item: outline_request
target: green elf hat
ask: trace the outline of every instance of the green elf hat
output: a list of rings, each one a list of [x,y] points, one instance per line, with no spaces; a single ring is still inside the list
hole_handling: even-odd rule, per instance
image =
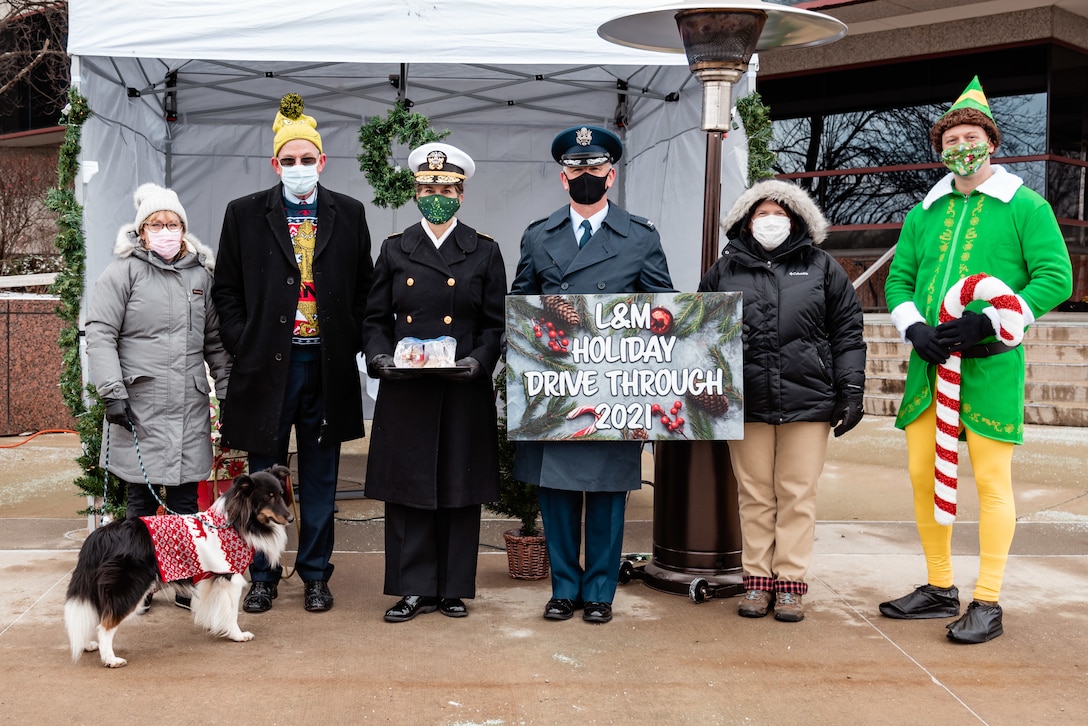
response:
[[[933,126],[930,131],[930,140],[938,155],[942,152],[942,135],[950,128],[964,124],[976,125],[983,128],[996,149],[1000,144],[1002,136],[995,123],[989,104],[977,75],[976,75],[945,114]]]
[[[992,120],[993,118],[990,107],[982,89],[978,76],[975,76],[949,110],[949,112],[962,108],[970,108],[981,112]]]

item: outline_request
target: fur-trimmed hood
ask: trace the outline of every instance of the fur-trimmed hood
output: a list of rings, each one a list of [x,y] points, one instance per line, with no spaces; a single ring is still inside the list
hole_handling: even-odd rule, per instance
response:
[[[113,251],[115,255],[122,258],[129,257],[138,249],[144,249],[141,244],[136,226],[132,224],[126,224],[121,227],[118,233]],[[211,249],[199,241],[197,237],[187,230],[183,237],[182,241],[187,253],[195,255],[199,261],[209,273],[214,273],[215,261],[214,254]]]
[[[753,208],[760,202],[769,199],[779,204],[804,224],[813,243],[819,245],[826,239],[829,223],[807,192],[795,184],[778,180],[768,180],[757,183],[743,193],[737,200],[722,221],[721,226],[729,239],[737,239],[744,224],[748,219]]]

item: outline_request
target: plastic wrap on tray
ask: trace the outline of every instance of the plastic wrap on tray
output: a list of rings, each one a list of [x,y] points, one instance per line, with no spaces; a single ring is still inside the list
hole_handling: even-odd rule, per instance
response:
[[[394,361],[397,368],[447,368],[454,367],[457,343],[455,338],[448,336],[432,339],[421,339],[410,337],[404,338],[397,343],[394,354]]]

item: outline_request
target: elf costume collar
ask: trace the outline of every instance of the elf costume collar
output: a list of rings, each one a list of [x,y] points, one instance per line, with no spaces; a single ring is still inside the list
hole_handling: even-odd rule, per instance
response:
[[[1010,203],[1017,189],[1023,185],[1023,179],[1009,172],[1002,165],[991,165],[993,175],[975,189],[979,192],[1000,200],[1005,203]],[[938,200],[945,196],[957,193],[953,186],[954,174],[949,173],[939,181],[926,196],[922,203],[923,209],[928,209]]]
[[[161,577],[164,582],[188,579],[199,581],[215,574],[243,574],[253,559],[254,549],[243,541],[236,530],[229,525],[222,510],[214,506],[206,512],[194,515],[174,515],[141,517],[151,536]]]

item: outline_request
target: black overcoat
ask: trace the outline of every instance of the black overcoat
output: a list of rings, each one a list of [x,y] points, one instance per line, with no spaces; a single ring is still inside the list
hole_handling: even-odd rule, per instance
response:
[[[495,501],[498,497],[496,408],[491,377],[500,355],[500,341],[504,326],[505,268],[496,241],[459,222],[438,250],[419,223],[385,240],[378,258],[363,330],[367,360],[379,355],[393,355],[397,341],[407,337],[427,339],[449,335],[457,340],[456,358],[472,357],[479,361],[485,374],[470,382],[451,381],[429,371],[409,380],[382,380],[379,389],[369,447],[366,488],[367,497],[425,509],[462,507]]]
[[[299,271],[287,224],[282,185],[231,201],[226,210],[219,246],[213,295],[220,317],[220,332],[225,348],[235,357],[222,429],[224,446],[270,455],[276,453],[277,434],[291,356],[291,342],[299,292]],[[322,382],[325,417],[321,438],[326,441],[346,441],[363,436],[361,391],[356,354],[362,350],[362,326],[373,269],[370,238],[362,203],[318,185],[318,225],[313,267],[321,341]]]

